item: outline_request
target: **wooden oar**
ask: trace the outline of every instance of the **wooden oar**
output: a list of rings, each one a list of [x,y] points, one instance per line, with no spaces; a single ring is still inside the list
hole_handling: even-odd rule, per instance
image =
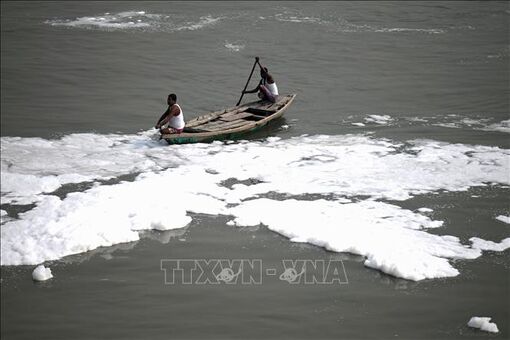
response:
[[[248,85],[250,81],[255,68],[258,62],[258,58],[256,58],[252,68],[251,72],[244,88],[242,92],[242,94],[239,100],[236,105],[237,106],[239,105],[244,95],[244,91],[246,90]]]

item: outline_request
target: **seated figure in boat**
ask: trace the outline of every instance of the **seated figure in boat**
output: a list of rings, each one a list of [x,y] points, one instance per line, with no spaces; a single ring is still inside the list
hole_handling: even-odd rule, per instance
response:
[[[261,65],[257,56],[256,59],[260,67],[260,71],[261,79],[259,83],[255,89],[242,92],[245,93],[254,93],[258,91],[258,97],[262,99],[262,100],[266,100],[275,103],[278,99],[278,95],[279,95],[277,86],[272,75],[268,73],[268,68]]]
[[[177,99],[176,95],[172,93],[168,95],[167,101],[168,107],[167,109],[159,119],[155,127],[156,129],[160,129],[160,134],[178,134],[182,132],[185,126],[183,114],[181,107],[176,103]]]

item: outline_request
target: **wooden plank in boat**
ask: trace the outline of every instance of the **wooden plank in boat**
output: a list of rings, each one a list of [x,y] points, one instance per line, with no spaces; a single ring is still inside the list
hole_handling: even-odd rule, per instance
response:
[[[205,130],[214,129],[224,129],[228,128],[232,125],[242,125],[246,123],[248,121],[241,120],[237,120],[233,122],[225,122],[221,121],[217,122],[213,122],[200,126],[200,129],[207,129]]]
[[[222,122],[220,123],[216,121],[217,122],[212,122],[198,126],[197,128],[205,130],[209,130],[210,128],[214,128],[220,125],[226,124],[224,123],[226,122]]]
[[[197,126],[203,124],[212,120],[216,118],[220,114],[214,114],[216,115],[211,114],[210,115],[206,115],[195,118],[195,120],[190,121],[187,123],[190,127],[193,126]]]
[[[252,116],[252,114],[247,112],[240,112],[240,113],[232,115],[226,116],[228,117],[222,116],[221,115],[220,120],[228,122],[236,120],[245,118],[251,116]]]
[[[288,103],[288,97],[286,97],[281,100],[275,103],[267,102],[261,102],[261,101],[249,103],[245,105],[233,110],[229,109],[221,110],[209,113],[195,118],[186,123],[186,126],[201,129],[204,125],[208,124],[219,117],[221,119],[236,115],[240,113],[252,109],[254,114],[258,114],[254,111],[262,110],[267,112],[260,111],[259,116],[267,116],[275,112]]]
[[[213,129],[211,130],[214,132],[222,131],[231,129],[236,128],[242,127],[250,125],[255,122],[242,120],[238,120],[233,122],[228,123],[228,125],[220,125]]]
[[[206,126],[200,127],[201,130],[212,131],[217,131],[226,130],[243,126],[251,123],[253,122],[242,120],[237,120],[232,122],[220,124],[209,124]]]
[[[279,102],[275,102],[277,103],[269,103],[265,105],[261,105],[260,107],[256,107],[259,109],[268,110],[275,110],[275,112],[278,108]]]
[[[250,107],[241,107],[241,108],[230,111],[228,111],[225,113],[220,115],[221,118],[225,117],[229,117],[233,115],[239,114],[239,113],[243,112],[249,108]]]
[[[186,124],[191,127],[196,127],[211,121],[219,117],[227,117],[233,115],[234,115],[247,109],[248,107],[244,106],[237,109],[229,111],[227,109],[225,110],[217,111],[197,117],[191,120]]]

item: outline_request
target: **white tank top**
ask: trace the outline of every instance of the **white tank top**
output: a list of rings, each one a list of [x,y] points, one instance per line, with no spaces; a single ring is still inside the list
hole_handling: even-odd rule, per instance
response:
[[[181,113],[177,116],[172,116],[169,122],[169,126],[176,129],[183,129],[185,126],[185,124],[183,116],[183,112],[182,110],[178,104],[173,104],[175,105],[179,108],[180,112]]]
[[[270,84],[266,82],[266,86],[271,93],[276,96],[279,95],[278,90],[278,89],[275,82],[271,84]]]

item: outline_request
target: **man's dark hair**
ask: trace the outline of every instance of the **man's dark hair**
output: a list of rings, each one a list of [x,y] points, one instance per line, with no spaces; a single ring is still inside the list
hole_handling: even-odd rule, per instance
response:
[[[174,101],[178,100],[177,99],[177,98],[176,94],[172,93],[173,94],[169,94],[168,97],[172,99]]]

